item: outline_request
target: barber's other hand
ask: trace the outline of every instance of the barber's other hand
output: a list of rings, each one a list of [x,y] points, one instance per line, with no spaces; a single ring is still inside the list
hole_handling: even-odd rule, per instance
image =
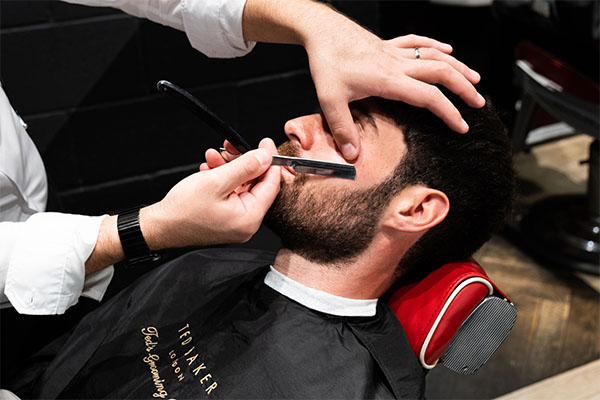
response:
[[[259,149],[251,151],[220,167],[196,173],[184,179],[171,189],[164,199],[157,203],[141,210],[140,222],[144,236],[151,248],[177,247],[242,242],[248,241],[258,229],[265,214],[274,200],[280,188],[280,167],[271,167],[272,155],[277,153],[274,143],[269,139],[262,141]],[[243,185],[247,189],[239,193],[235,190]]]
[[[302,0],[286,1],[260,0],[246,0],[243,17],[243,34],[245,40],[300,44],[306,49],[309,59],[310,68],[320,104],[329,126],[339,148],[348,160],[355,159],[359,153],[359,135],[353,123],[348,103],[363,98],[374,96],[403,101],[412,105],[427,108],[442,119],[454,130],[463,133],[469,129],[457,110],[434,84],[441,84],[457,94],[468,104],[474,107],[482,107],[486,101],[477,92],[473,85],[479,81],[479,75],[449,55],[452,50],[451,46],[426,37],[410,35],[384,41],[328,6],[317,1]],[[420,59],[416,59],[415,47],[420,49]]]
[[[433,84],[442,84],[458,95],[470,106],[482,107],[486,102],[473,85],[480,80],[479,74],[449,55],[452,50],[451,46],[426,37],[410,35],[384,41],[351,21],[345,19],[337,26],[327,25],[308,36],[305,46],[309,57],[310,67],[320,104],[329,126],[339,148],[347,159],[355,159],[359,154],[360,139],[349,110],[348,103],[353,101],[372,96],[402,101],[414,106],[425,107],[443,120],[452,129],[460,133],[468,132],[468,126],[456,108]],[[420,49],[420,59],[416,59],[415,47]]]

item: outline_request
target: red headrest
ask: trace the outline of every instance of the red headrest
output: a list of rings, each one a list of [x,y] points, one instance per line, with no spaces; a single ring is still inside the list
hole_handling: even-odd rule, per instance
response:
[[[437,269],[420,281],[408,284],[399,288],[388,301],[391,308],[397,316],[405,330],[412,349],[424,368],[430,369],[434,367],[454,336],[468,316],[485,297],[493,294],[509,300],[489,279],[485,272],[474,260],[470,259],[466,261],[447,264]]]

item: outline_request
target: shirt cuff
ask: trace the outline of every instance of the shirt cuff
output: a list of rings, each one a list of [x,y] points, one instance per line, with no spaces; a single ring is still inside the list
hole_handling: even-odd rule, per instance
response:
[[[181,0],[182,8],[182,16],[185,32],[192,46],[209,57],[227,58],[240,57],[246,55],[254,48],[256,42],[247,41],[243,40],[242,21],[246,0]]]
[[[26,221],[18,232],[10,257],[6,279],[5,294],[12,305],[19,313],[35,315],[62,314],[71,306],[77,303],[84,290],[85,270],[85,263],[95,247],[101,222],[105,216],[98,217],[53,213],[40,213],[32,216]],[[90,285],[86,285],[86,297],[101,299],[112,276],[112,268],[97,277],[90,274]]]

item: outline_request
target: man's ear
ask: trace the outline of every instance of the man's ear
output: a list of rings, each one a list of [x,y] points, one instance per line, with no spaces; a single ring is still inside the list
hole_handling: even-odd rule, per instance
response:
[[[446,216],[449,210],[450,205],[449,200],[445,194],[441,191],[420,185],[414,185],[403,189],[391,202],[386,217],[383,222],[384,226],[392,228],[399,231],[416,233],[425,231],[441,222]]]

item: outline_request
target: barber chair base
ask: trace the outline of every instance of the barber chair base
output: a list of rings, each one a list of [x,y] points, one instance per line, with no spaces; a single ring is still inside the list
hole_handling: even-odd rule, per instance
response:
[[[600,275],[600,249],[599,245],[600,221],[600,216],[590,214],[586,205],[586,196],[567,195],[548,198],[534,205],[521,223],[521,233],[526,246],[537,256],[542,260],[558,268],[567,268],[592,274]]]

